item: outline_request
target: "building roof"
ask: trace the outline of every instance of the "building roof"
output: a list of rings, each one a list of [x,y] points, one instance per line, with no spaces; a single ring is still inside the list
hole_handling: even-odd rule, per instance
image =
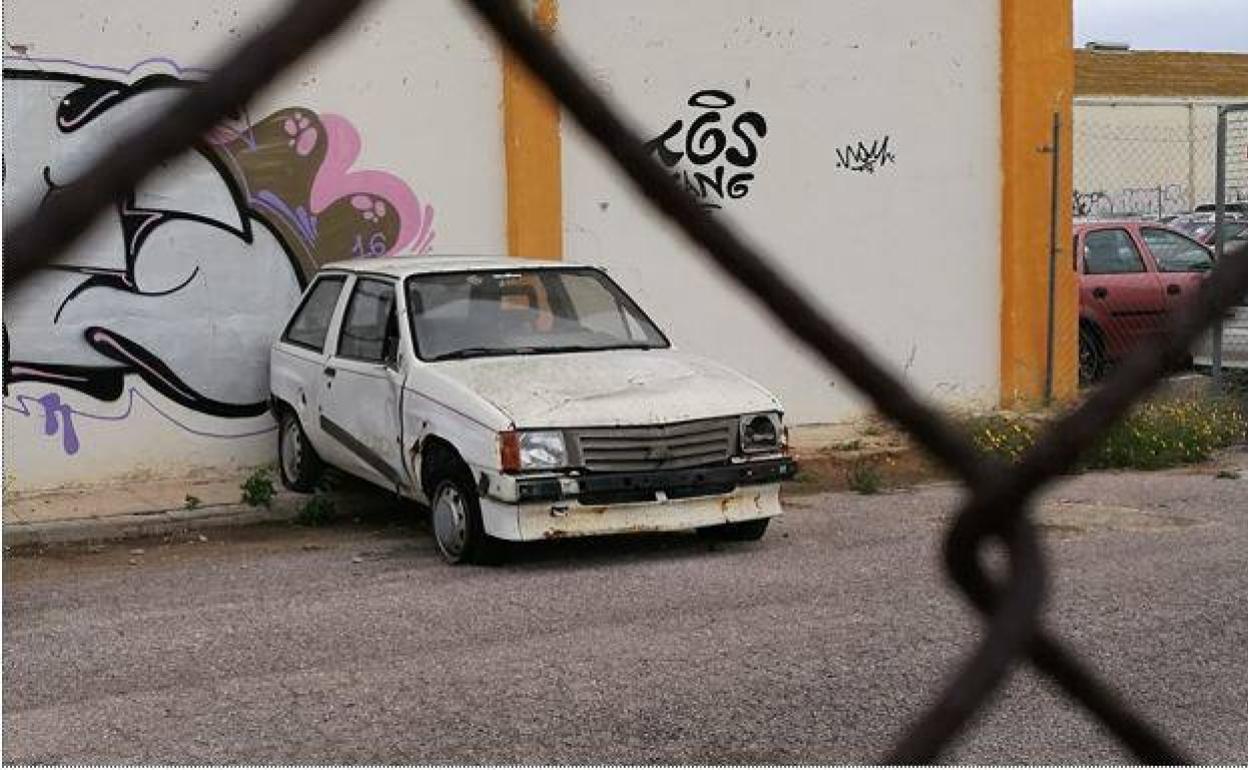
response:
[[[1153,51],[1093,51],[1078,48],[1075,52],[1075,96],[1198,98],[1224,98],[1231,101],[1248,101],[1248,54]]]
[[[366,272],[401,277],[415,274],[440,272],[510,270],[519,269],[585,267],[584,265],[558,261],[523,259],[508,257],[467,255],[452,256],[400,255],[395,257],[372,258],[359,258],[328,263],[322,266],[322,270],[345,270],[353,272]]]

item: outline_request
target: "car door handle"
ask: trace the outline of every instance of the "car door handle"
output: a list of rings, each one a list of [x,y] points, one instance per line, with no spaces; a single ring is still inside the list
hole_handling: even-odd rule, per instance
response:
[[[1166,290],[1168,295],[1176,295],[1181,294],[1181,287],[1176,284],[1169,284]]]
[[[1095,287],[1092,292],[1092,296],[1098,299],[1102,299],[1108,296],[1108,289],[1104,287]]]
[[[333,367],[325,367],[323,371],[326,376],[331,378],[336,376],[336,369]]]

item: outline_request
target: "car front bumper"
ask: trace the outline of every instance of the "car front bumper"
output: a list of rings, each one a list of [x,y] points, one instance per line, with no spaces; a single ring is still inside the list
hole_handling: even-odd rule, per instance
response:
[[[763,460],[728,464],[714,467],[652,472],[545,476],[534,478],[507,478],[484,481],[480,504],[486,533],[504,540],[522,541],[618,533],[676,531],[740,521],[774,517],[780,513],[779,484],[796,473],[796,462],[786,456]]]

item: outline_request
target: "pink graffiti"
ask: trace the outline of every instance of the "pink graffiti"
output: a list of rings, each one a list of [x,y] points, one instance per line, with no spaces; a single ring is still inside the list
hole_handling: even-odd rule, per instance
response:
[[[395,242],[387,249],[386,255],[405,250],[425,254],[433,240],[433,207],[421,203],[405,182],[389,172],[369,170],[351,171],[351,166],[359,156],[361,141],[358,132],[345,117],[325,113],[320,119],[326,132],[327,150],[325,158],[312,184],[310,202],[313,213],[319,214],[338,199],[348,196],[363,218],[371,220],[386,209],[379,199],[387,200],[399,215],[400,230]]]

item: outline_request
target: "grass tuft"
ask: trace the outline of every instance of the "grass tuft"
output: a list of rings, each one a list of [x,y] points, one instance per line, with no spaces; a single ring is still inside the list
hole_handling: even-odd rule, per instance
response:
[[[247,504],[256,507],[270,507],[275,493],[275,489],[270,475],[270,471],[266,468],[260,468],[253,472],[241,485],[242,501]]]
[[[847,484],[850,490],[865,495],[872,495],[877,494],[881,491],[883,484],[883,475],[877,461],[861,458],[850,465],[847,472]]]

